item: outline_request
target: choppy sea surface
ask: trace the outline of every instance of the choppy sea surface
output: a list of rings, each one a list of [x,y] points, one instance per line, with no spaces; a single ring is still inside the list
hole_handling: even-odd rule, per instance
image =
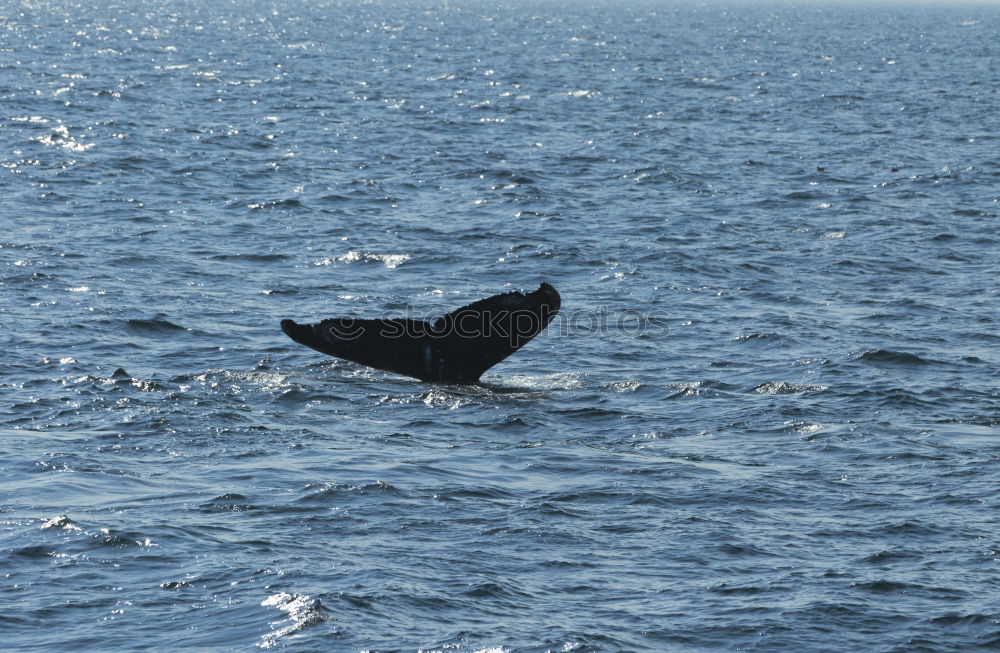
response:
[[[1000,649],[1000,7],[522,2],[139,1],[126,3],[41,1],[0,4],[0,630],[5,651],[199,650],[543,652],[548,651],[973,651]],[[564,311],[545,333],[472,386],[433,385],[322,356],[285,338],[277,323],[340,316],[435,315],[497,292],[535,288],[544,280],[560,289]]]

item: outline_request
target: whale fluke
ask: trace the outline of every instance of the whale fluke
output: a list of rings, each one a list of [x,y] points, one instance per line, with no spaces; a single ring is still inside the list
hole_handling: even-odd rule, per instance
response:
[[[292,340],[326,354],[375,368],[432,382],[475,383],[485,371],[511,355],[544,329],[560,309],[560,296],[552,285],[543,283],[532,293],[512,292],[496,295],[467,305],[430,322],[404,318],[358,319],[348,317],[328,319],[316,324],[299,324],[290,319],[281,320],[281,328]]]

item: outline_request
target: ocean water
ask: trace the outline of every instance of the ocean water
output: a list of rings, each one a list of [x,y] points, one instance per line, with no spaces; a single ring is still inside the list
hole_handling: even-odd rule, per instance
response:
[[[6,0],[0,7],[0,636],[9,651],[251,650],[413,652],[789,651],[966,652],[1000,646],[1000,6],[506,2]],[[546,332],[470,387],[428,384],[323,356],[284,337],[279,320],[440,314],[496,292],[535,288],[544,280],[560,289],[563,311]]]

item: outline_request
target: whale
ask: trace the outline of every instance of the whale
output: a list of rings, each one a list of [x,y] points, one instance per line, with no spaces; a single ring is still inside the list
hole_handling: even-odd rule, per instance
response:
[[[552,285],[544,282],[533,292],[507,292],[479,300],[430,321],[397,317],[369,319],[346,317],[326,319],[315,324],[300,324],[290,319],[281,320],[281,329],[292,340],[322,353],[373,368],[419,379],[426,382],[476,384],[484,372],[513,354],[545,329],[559,311],[561,304],[560,295]]]

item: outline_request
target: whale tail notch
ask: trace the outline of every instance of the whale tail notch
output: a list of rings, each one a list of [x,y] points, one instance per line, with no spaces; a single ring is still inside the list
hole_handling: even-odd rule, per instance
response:
[[[402,318],[360,319],[350,318],[333,318],[314,324],[300,324],[288,319],[281,321],[281,328],[292,340],[326,354],[378,369],[417,378],[423,381],[453,383],[476,383],[484,372],[517,351],[545,328],[560,309],[561,299],[558,292],[549,283],[543,283],[532,293],[508,292],[477,301],[447,314],[432,322]]]

